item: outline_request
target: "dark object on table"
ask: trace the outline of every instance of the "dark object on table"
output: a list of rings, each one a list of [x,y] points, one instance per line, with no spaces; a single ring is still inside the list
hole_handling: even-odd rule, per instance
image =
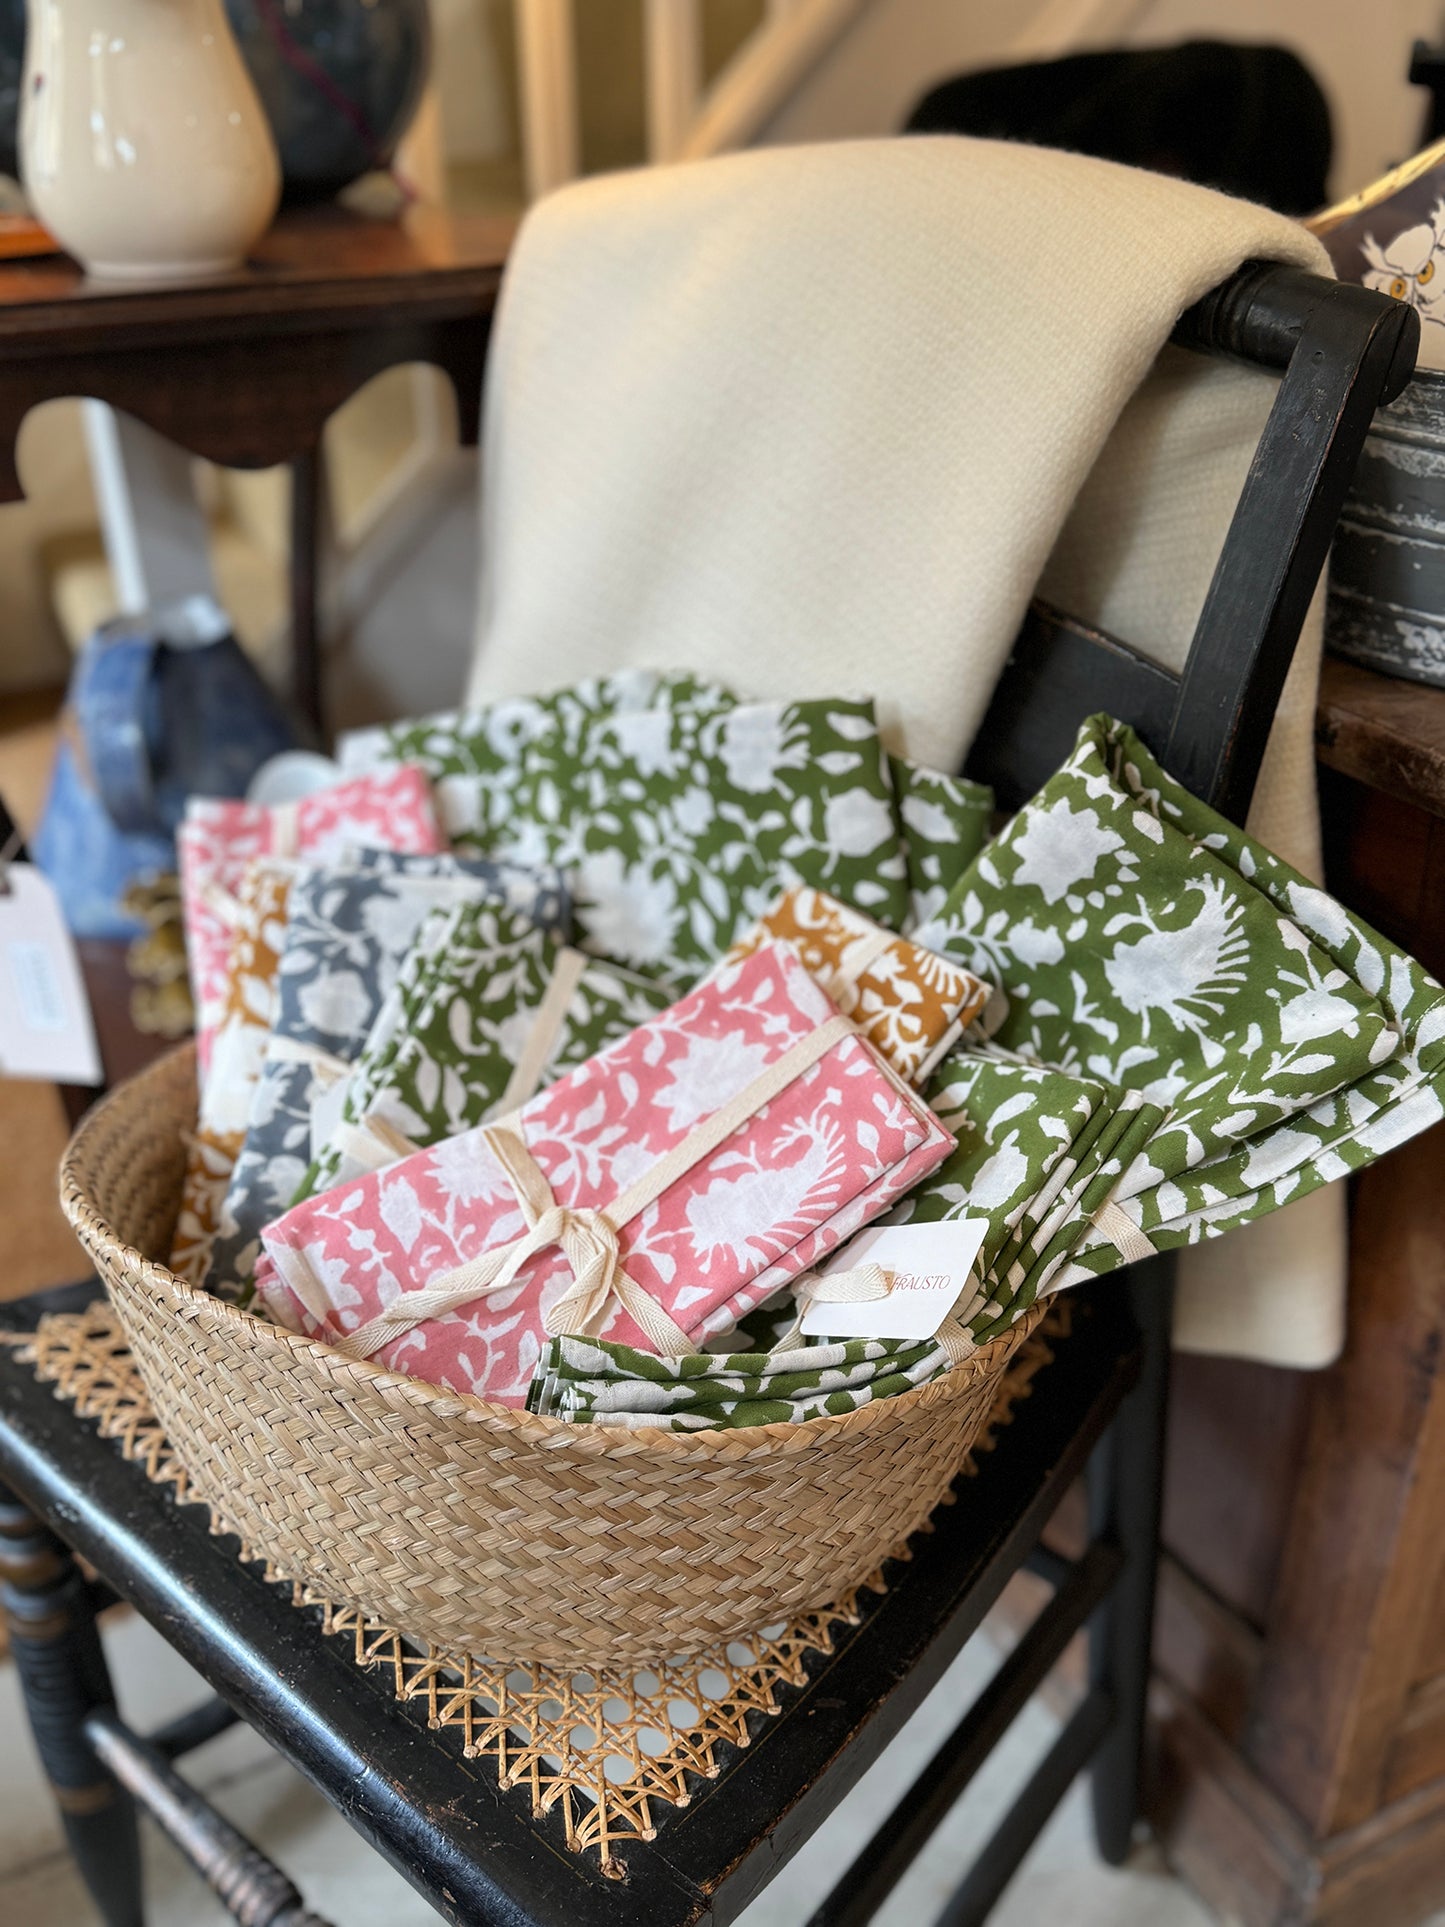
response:
[[[1431,145],[1445,135],[1445,48],[1422,40],[1413,42],[1408,78],[1412,84],[1426,88],[1431,96],[1421,129],[1420,142],[1422,146]]]
[[[226,0],[226,11],[272,127],[282,164],[284,201],[291,204],[328,199],[364,173],[387,166],[416,109],[428,70],[431,42],[428,0]]]
[[[1132,51],[1102,51],[958,76],[931,89],[910,114],[905,131],[1011,139],[1100,157],[1189,180],[1293,214],[1304,214],[1325,202],[1332,143],[1328,106],[1316,81],[1296,55],[1284,48],[1198,40],[1171,47]]]
[[[27,0],[0,0],[0,171],[18,180],[18,121],[26,32]]]
[[[1381,411],[1367,439],[1343,509],[1332,555],[1326,638],[1331,650],[1389,674],[1445,687],[1445,373],[1421,369],[1399,399]]]
[[[85,644],[71,679],[63,735],[41,824],[34,839],[34,858],[56,887],[70,928],[81,937],[138,935],[142,927],[121,906],[127,884],[174,868],[173,838],[190,795],[241,797],[255,771],[272,756],[296,746],[296,731],[231,634],[222,610],[208,597],[198,596],[143,615],[118,618],[102,626]]]

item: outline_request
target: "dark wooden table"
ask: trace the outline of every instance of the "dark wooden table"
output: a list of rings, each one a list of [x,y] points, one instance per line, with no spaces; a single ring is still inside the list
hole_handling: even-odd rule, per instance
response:
[[[283,214],[243,270],[211,281],[166,286],[92,282],[64,255],[0,264],[0,502],[21,498],[14,447],[29,409],[54,398],[80,396],[108,402],[197,456],[240,469],[289,463],[293,476],[291,605],[297,703],[313,722],[321,717],[315,562],[320,504],[319,440],[328,417],[373,376],[397,363],[426,362],[443,369],[455,386],[463,439],[476,441],[489,322],[515,224],[510,218],[456,216],[421,206],[388,221],[329,207]]]

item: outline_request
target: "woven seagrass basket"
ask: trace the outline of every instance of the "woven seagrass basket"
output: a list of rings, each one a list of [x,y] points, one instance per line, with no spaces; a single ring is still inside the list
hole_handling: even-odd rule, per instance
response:
[[[103,1279],[156,1412],[201,1497],[258,1553],[331,1599],[442,1646],[511,1659],[600,1666],[702,1652],[761,1626],[830,1603],[874,1567],[937,1505],[981,1427],[1008,1359],[1042,1315],[1038,1309],[943,1379],[837,1417],[702,1434],[576,1426],[445,1392],[291,1334],[185,1285],[155,1255],[168,1252],[195,1103],[194,1051],[183,1047],[115,1091],[79,1126],[62,1163],[62,1204]]]

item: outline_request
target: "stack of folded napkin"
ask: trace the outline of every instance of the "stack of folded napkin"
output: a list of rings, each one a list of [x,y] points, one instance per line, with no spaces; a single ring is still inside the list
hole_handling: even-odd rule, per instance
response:
[[[1178,787],[1123,725],[1093,717],[1064,768],[990,843],[988,792],[886,754],[868,700],[751,704],[699,678],[631,671],[574,688],[368,732],[343,747],[344,782],[288,812],[197,805],[184,836],[188,927],[208,1055],[173,1263],[228,1295],[254,1288],[268,1314],[295,1331],[457,1392],[579,1423],[696,1430],[814,1419],[901,1394],[952,1368],[1043,1295],[1153,1252],[1212,1237],[1349,1172],[1445,1114],[1445,990],[1331,899]],[[964,1283],[927,1336],[889,1316],[888,1231],[957,1222]],[[829,1334],[829,1302],[879,1308]],[[882,1239],[849,1260],[864,1226]]]

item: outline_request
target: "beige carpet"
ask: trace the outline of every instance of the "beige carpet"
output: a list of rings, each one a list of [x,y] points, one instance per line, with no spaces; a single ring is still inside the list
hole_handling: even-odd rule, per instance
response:
[[[42,1287],[70,1281],[84,1274],[85,1260],[58,1207],[56,1172],[68,1131],[57,1092],[47,1084],[0,1078],[0,1236],[3,1240],[4,1264],[0,1268],[0,1299],[19,1297]],[[42,803],[53,751],[58,694],[33,695],[0,700],[0,796],[23,831],[32,830]]]

